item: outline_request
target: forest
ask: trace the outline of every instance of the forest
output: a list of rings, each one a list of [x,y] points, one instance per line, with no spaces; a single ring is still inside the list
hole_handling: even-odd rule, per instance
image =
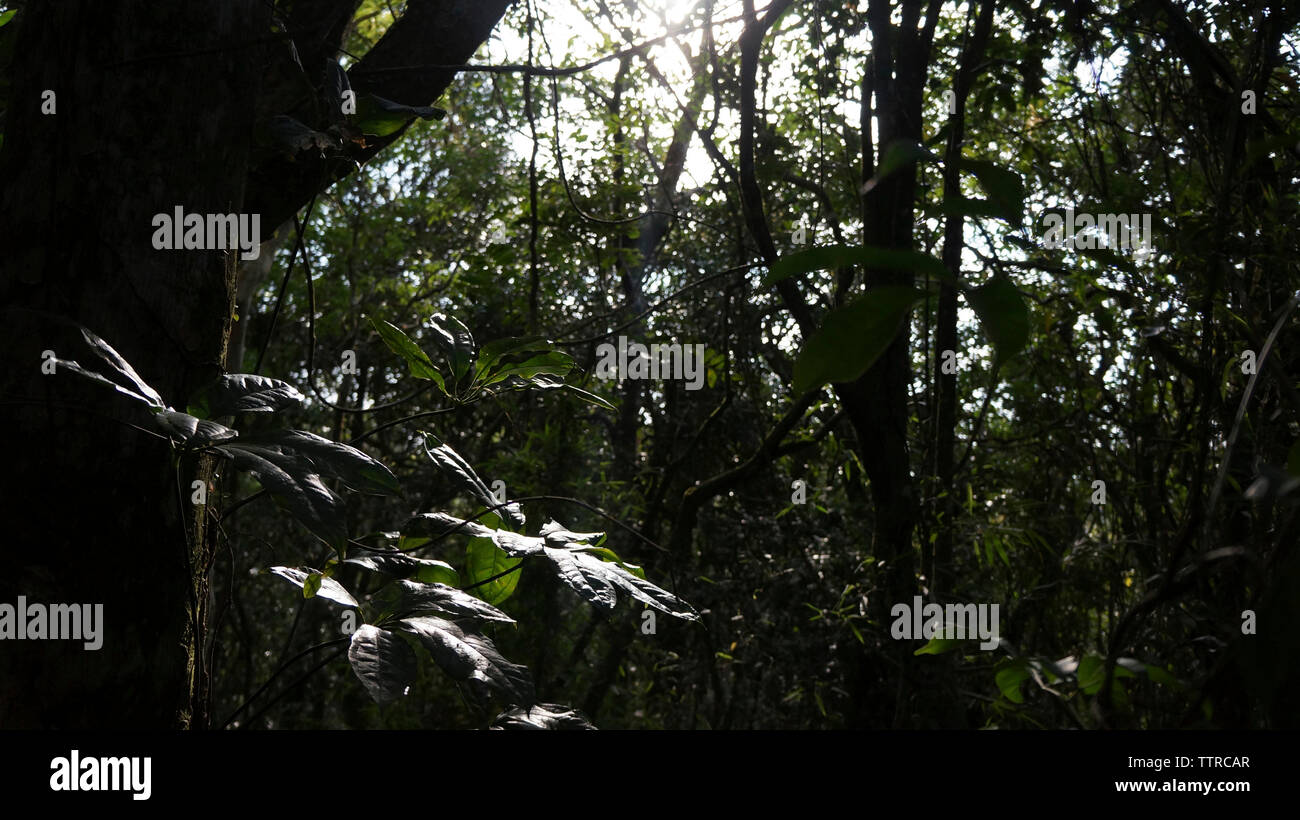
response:
[[[1300,724],[1300,272],[1300,4],[1166,0],[236,0],[218,4],[0,0],[0,418],[7,436],[0,491],[0,729],[1298,729]]]

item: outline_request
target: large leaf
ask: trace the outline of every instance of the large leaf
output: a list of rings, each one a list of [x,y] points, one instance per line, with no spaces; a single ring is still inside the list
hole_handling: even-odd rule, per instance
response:
[[[204,446],[213,442],[230,440],[238,436],[237,431],[215,422],[200,419],[188,414],[167,408],[156,411],[154,419],[157,424],[171,435],[192,446]]]
[[[347,655],[355,673],[373,699],[380,704],[387,703],[404,696],[416,678],[417,668],[415,656],[409,644],[403,638],[369,624],[363,624],[353,633]]]
[[[998,686],[1003,695],[1013,702],[1019,704],[1024,702],[1024,697],[1021,691],[1021,684],[1032,676],[1031,670],[1026,662],[1018,659],[1009,663],[1001,668],[996,674],[995,678]]]
[[[527,337],[511,337],[499,339],[484,344],[478,352],[476,363],[476,370],[480,375],[492,370],[494,365],[529,357],[535,354],[553,351],[553,345],[541,336],[529,336]]]
[[[514,619],[495,607],[461,590],[439,583],[420,583],[404,580],[396,582],[400,597],[398,605],[399,612],[412,613],[429,611],[444,614],[453,619],[469,618],[479,621],[490,621],[506,623],[515,623]]]
[[[413,578],[424,583],[440,583],[455,586],[460,584],[459,575],[455,569],[445,562],[437,560],[418,558],[399,551],[389,552],[368,552],[346,558],[344,563],[360,566],[375,572],[398,578]]]
[[[1008,278],[999,276],[992,279],[984,285],[966,292],[967,298],[980,320],[987,336],[994,348],[997,362],[1002,363],[1025,347],[1029,336],[1029,314],[1020,292]]]
[[[437,512],[420,514],[411,517],[401,529],[403,536],[425,536],[435,540],[450,535],[464,535],[472,537],[492,537],[495,531],[476,521],[461,519],[446,513]]]
[[[459,482],[461,486],[475,496],[487,508],[497,507],[499,503],[484,483],[470,466],[455,450],[444,444],[432,449],[425,445],[427,453],[437,466],[448,473]],[[518,503],[512,503],[506,506],[497,508],[497,513],[502,513],[515,527],[523,527],[526,519]]]
[[[388,322],[370,317],[369,321],[386,345],[407,362],[412,377],[434,381],[445,394],[446,390],[443,378],[426,353],[400,329]]]
[[[564,376],[573,369],[573,359],[569,355],[559,351],[548,351],[531,357],[521,362],[501,364],[483,376],[483,384],[487,386],[501,382],[513,377],[529,381],[539,375]]]
[[[791,276],[799,275],[813,270],[834,269],[855,265],[871,268],[906,270],[928,275],[933,279],[944,281],[953,281],[951,276],[940,260],[928,254],[909,250],[879,248],[868,246],[831,245],[801,250],[784,256],[773,264],[760,286],[765,288]]]
[[[522,559],[512,559],[492,538],[475,537],[470,540],[466,554],[466,568],[468,586],[473,586],[473,591],[489,604],[500,604],[512,595],[518,583],[520,572],[506,572],[517,567]],[[498,575],[502,576],[491,581],[483,582]]]
[[[282,381],[251,374],[228,374],[222,376],[195,405],[202,409],[209,418],[242,413],[272,413],[298,404],[305,398],[294,386]]]
[[[400,492],[400,483],[387,467],[355,448],[305,431],[281,429],[260,432],[243,437],[240,441],[299,455],[309,460],[320,474],[337,478],[354,490],[379,494],[396,494]]]
[[[539,703],[528,708],[516,707],[499,715],[491,728],[497,730],[596,730],[586,716],[579,711],[559,704],[547,704]]]
[[[283,451],[279,448],[237,440],[226,444],[218,445],[218,449],[230,455],[238,469],[247,471],[256,476],[264,488],[276,498],[306,527],[341,554],[345,549],[347,537],[346,517],[342,500],[325,485],[314,464],[301,454]]]
[[[472,335],[463,323],[453,317],[436,314],[429,321],[433,341],[441,350],[450,365],[454,380],[459,381],[469,370],[475,356],[475,345]]]
[[[369,93],[358,94],[356,114],[353,121],[354,125],[364,133],[382,137],[391,135],[399,130],[403,125],[417,117],[424,119],[442,119],[447,113],[441,109],[429,106],[404,105]]]
[[[993,215],[1000,217],[1017,226],[1023,223],[1025,190],[1023,180],[1016,172],[985,160],[962,159],[959,163],[959,167],[974,174],[987,194],[994,211]]]
[[[604,533],[574,533],[553,522],[549,522],[542,530],[545,545],[542,552],[555,566],[561,580],[591,604],[605,611],[611,610],[617,602],[616,588],[637,600],[663,612],[687,620],[698,620],[699,616],[691,606],[672,594],[634,574],[619,563],[604,560],[592,553],[593,541],[600,541]]]
[[[830,382],[852,381],[865,373],[896,337],[912,305],[924,295],[913,287],[883,286],[871,290],[856,300],[830,312],[804,345],[795,363],[793,389],[795,393],[801,394]]]
[[[534,700],[533,684],[525,668],[510,663],[503,658],[490,639],[484,636],[466,632],[457,623],[437,617],[422,616],[402,619],[399,626],[415,635],[441,669],[455,680],[466,682],[481,696],[487,694],[487,690],[494,690],[511,702],[528,705]]]
[[[320,597],[353,608],[359,608],[359,603],[347,591],[341,584],[331,578],[323,577],[320,572],[309,567],[296,567],[272,566],[270,571],[307,591],[308,578],[318,578],[319,584],[314,594],[306,597]]]

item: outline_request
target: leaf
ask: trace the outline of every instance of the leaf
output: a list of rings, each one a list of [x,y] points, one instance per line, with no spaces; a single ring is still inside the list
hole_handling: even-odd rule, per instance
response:
[[[517,707],[500,714],[491,728],[495,730],[595,730],[596,728],[580,711],[557,704],[534,704],[530,709]]]
[[[940,158],[920,144],[909,140],[900,139],[892,142],[885,147],[879,164],[874,175],[862,186],[860,193],[864,195],[868,193],[887,177],[909,164],[920,161],[936,161]]]
[[[455,534],[462,534],[474,537],[491,537],[496,531],[476,521],[463,519],[441,512],[418,514],[411,517],[402,528],[403,536],[423,535],[435,539]]]
[[[307,459],[320,474],[337,478],[351,489],[383,495],[400,493],[400,483],[386,466],[355,448],[305,431],[283,429],[266,431],[244,436],[240,441],[287,453],[296,454]]]
[[[399,609],[403,612],[435,611],[454,619],[468,618],[483,621],[491,621],[505,623],[515,623],[514,619],[495,607],[461,590],[442,584],[419,583],[403,580],[396,583],[400,592]]]
[[[205,410],[208,417],[215,417],[245,413],[272,413],[301,403],[305,398],[295,387],[283,381],[250,374],[228,374],[223,376],[206,393],[197,405]]]
[[[307,567],[296,567],[272,566],[269,571],[304,589],[308,579],[313,577],[319,579],[319,583],[314,595],[352,608],[359,608],[359,604],[351,594],[340,584],[331,578],[326,578],[317,570]]]
[[[87,329],[83,328],[81,330],[84,339],[91,346],[92,350],[115,370],[134,384],[139,393],[146,397],[146,400],[158,407],[164,407],[165,403],[159,393],[143,380],[123,357],[105,341]]]
[[[475,344],[471,333],[458,319],[440,314],[434,314],[428,323],[433,331],[433,340],[447,359],[452,371],[454,381],[459,381],[468,371],[475,355]]]
[[[354,124],[365,133],[381,137],[393,134],[408,122],[417,117],[428,120],[433,119],[442,119],[447,113],[441,109],[429,106],[409,106],[394,102],[370,93],[359,94],[357,100],[357,109],[354,119]]]
[[[1023,222],[1024,210],[1025,189],[1023,180],[1018,173],[986,160],[961,159],[958,167],[974,174],[989,197],[989,202],[995,211],[992,215],[1002,218],[1014,225],[1019,225]]]
[[[199,419],[194,416],[167,408],[156,412],[154,419],[158,426],[172,435],[193,446],[203,446],[213,442],[234,439],[239,435],[237,431],[215,422]]]
[[[369,321],[386,345],[407,362],[412,376],[416,378],[435,381],[444,394],[447,393],[442,376],[424,351],[401,330],[390,323],[370,317]]]
[[[155,409],[159,409],[161,405],[155,403],[152,399],[123,386],[98,373],[84,368],[74,360],[54,359],[56,371],[61,367],[81,376],[112,388],[118,392],[150,406]]]
[[[415,679],[417,671],[415,656],[409,644],[400,637],[369,624],[363,624],[353,633],[348,651],[348,657],[354,672],[376,703],[384,704],[404,696]]]
[[[532,381],[537,375],[549,375],[562,377],[568,374],[574,366],[572,357],[560,351],[551,351],[531,357],[520,363],[508,363],[494,369],[485,376],[483,383],[486,386],[501,382],[513,377]]]
[[[915,651],[914,656],[930,654],[936,655],[943,654],[956,648],[960,645],[961,641],[955,639],[943,638],[936,636],[928,641],[925,645]]]
[[[311,531],[341,554],[345,549],[347,537],[346,517],[342,500],[325,485],[312,462],[300,454],[282,451],[276,447],[241,441],[218,445],[218,449],[231,455],[237,468],[254,474],[265,489],[285,505],[292,514]]]
[[[957,196],[947,196],[937,210],[943,215],[976,218],[992,217],[1012,221],[1004,207],[995,202],[990,200]]]
[[[590,540],[604,537],[604,533],[574,533],[550,521],[542,531],[545,538],[543,553],[554,565],[561,580],[589,603],[604,611],[612,610],[617,602],[616,589],[641,602],[675,617],[687,620],[698,620],[699,616],[691,606],[674,595],[631,572],[620,563],[606,561],[594,554]]]
[[[553,351],[553,345],[541,336],[528,336],[526,337],[510,337],[496,340],[484,344],[478,352],[476,367],[477,373],[482,374],[488,371],[499,362],[533,354]]]
[[[841,245],[832,245],[806,249],[787,254],[773,264],[767,276],[762,281],[759,287],[766,288],[789,277],[820,269],[836,269],[856,265],[868,268],[878,268],[914,271],[921,274],[927,274],[933,279],[949,282],[955,281],[942,262],[929,254],[908,250]]]
[[[1089,655],[1081,658],[1076,672],[1079,689],[1086,695],[1095,695],[1103,685],[1105,661],[1097,655]]]
[[[852,381],[865,373],[893,341],[911,307],[923,294],[914,288],[897,286],[883,286],[871,290],[855,301],[831,311],[804,345],[797,358],[794,369],[793,392],[801,394],[830,382]]]
[[[513,703],[530,704],[534,698],[533,684],[525,668],[508,662],[501,655],[491,640],[484,636],[465,632],[457,623],[441,618],[423,616],[401,619],[400,626],[414,635],[430,654],[437,665],[453,679],[469,683],[481,697],[489,690],[496,691]]]
[[[0,15],[0,27],[2,27],[10,22],[17,13],[17,9],[12,9],[1,14]]]
[[[1021,691],[1021,683],[1030,678],[1031,674],[1028,664],[1021,660],[1017,660],[999,670],[995,677],[998,688],[1007,699],[1018,704],[1024,703],[1024,697]]]
[[[486,507],[491,508],[496,507],[499,503],[484,483],[464,459],[449,446],[444,444],[432,449],[425,444],[426,452],[438,467],[449,473],[460,482],[461,486],[472,494]],[[518,503],[513,503],[497,508],[497,513],[503,512],[510,522],[517,527],[523,527],[526,519]]]
[[[1028,311],[1018,290],[1007,277],[997,276],[982,286],[966,292],[967,299],[979,318],[986,334],[995,350],[995,360],[999,365],[1023,349],[1028,342],[1030,321]]]
[[[393,551],[391,552],[373,552],[350,556],[343,563],[356,565],[391,577],[404,578],[413,577],[417,580],[426,583],[440,583],[456,586],[460,584],[459,575],[455,569],[445,562],[431,559],[416,558],[403,552]]]
[[[512,595],[518,583],[519,572],[511,572],[487,583],[480,583],[487,579],[517,567],[522,559],[511,559],[509,555],[495,543],[494,538],[476,537],[471,539],[467,547],[466,560],[467,586],[473,586],[473,592],[490,604],[500,604]]]
[[[323,156],[330,152],[342,150],[342,144],[338,139],[325,132],[315,130],[291,116],[281,114],[271,117],[267,124],[267,131],[273,144],[286,156],[291,159],[302,151],[313,151]]]

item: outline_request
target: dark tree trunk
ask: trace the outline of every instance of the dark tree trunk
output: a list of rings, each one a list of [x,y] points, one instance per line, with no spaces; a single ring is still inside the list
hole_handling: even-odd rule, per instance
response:
[[[224,370],[233,296],[236,252],[154,249],[152,217],[181,205],[186,213],[259,213],[265,238],[325,184],[356,164],[292,162],[266,147],[266,119],[294,108],[283,89],[300,88],[303,75],[318,96],[356,0],[302,0],[294,3],[287,28],[305,66],[284,59],[290,45],[273,29],[270,4],[245,0],[212,4],[72,1],[27,4],[11,25],[19,26],[0,160],[0,241],[0,304],[5,308],[0,340],[7,357],[0,384],[7,447],[0,493],[7,514],[0,546],[0,602],[103,604],[102,649],[89,651],[78,641],[6,641],[0,644],[0,727],[205,727],[208,677],[202,659],[213,537],[207,508],[191,504],[191,481],[209,479],[213,465],[185,457],[174,469],[171,450],[143,406],[69,373],[42,374],[42,351],[104,369],[79,336],[78,323],[108,341],[173,407],[183,410],[195,389]],[[405,14],[353,70],[353,87],[408,104],[429,104],[445,90],[456,71],[399,67],[466,61],[500,18],[511,0],[411,0]],[[354,150],[364,160],[392,141],[397,135]],[[55,114],[42,113],[42,92],[55,92]],[[323,129],[333,120],[323,111],[308,126]]]

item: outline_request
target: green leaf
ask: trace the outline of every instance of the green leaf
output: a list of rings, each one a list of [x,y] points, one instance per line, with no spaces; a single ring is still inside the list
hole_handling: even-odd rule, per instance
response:
[[[759,287],[766,288],[784,279],[814,270],[835,269],[856,265],[864,267],[914,271],[919,274],[928,274],[931,278],[952,283],[953,279],[941,261],[928,254],[909,250],[841,245],[833,245],[806,249],[787,254],[773,264],[767,276],[762,281]]]
[[[307,567],[296,567],[270,566],[270,572],[284,578],[303,589],[304,598],[318,597],[353,608],[359,608],[359,604],[340,583],[330,578],[325,578],[320,571]],[[307,594],[310,586],[312,594]]]
[[[370,317],[369,321],[388,347],[407,362],[412,376],[416,378],[435,381],[444,394],[447,393],[442,377],[425,352],[401,330],[390,323]]]
[[[539,336],[530,336],[526,337],[511,337],[499,339],[484,344],[478,352],[476,370],[480,375],[499,362],[530,354],[550,352],[554,347],[548,340]]]
[[[476,537],[471,539],[467,548],[466,559],[467,586],[473,585],[518,566],[523,559],[512,559],[490,538]],[[520,572],[514,571],[487,583],[473,587],[472,591],[489,604],[498,605],[510,597],[513,593],[518,583]]]
[[[394,102],[370,93],[364,93],[357,96],[357,108],[352,121],[363,133],[381,137],[393,134],[408,122],[417,117],[428,120],[433,119],[442,119],[447,114],[443,110],[429,106],[409,106]]]
[[[973,173],[989,197],[989,201],[995,211],[992,215],[1000,217],[1015,225],[1023,223],[1025,191],[1023,179],[1015,172],[986,160],[961,159],[958,167]]]
[[[354,672],[373,699],[382,705],[404,696],[416,679],[417,667],[414,653],[406,640],[388,631],[380,629],[370,624],[363,624],[353,633],[348,651],[348,657]]]
[[[1031,672],[1026,662],[1022,660],[1016,660],[1005,666],[997,672],[995,677],[997,685],[1004,696],[1014,703],[1020,704],[1024,702],[1024,698],[1021,692],[1021,683],[1031,678]]]
[[[1008,278],[997,276],[982,286],[966,292],[967,299],[979,318],[986,334],[995,350],[995,362],[1001,364],[1024,348],[1028,341],[1030,321],[1028,311],[1018,290]]]
[[[529,358],[522,362],[504,364],[487,374],[482,383],[486,386],[501,382],[512,377],[529,380],[539,375],[549,375],[563,377],[573,369],[573,358],[561,351],[549,351]]]
[[[1085,694],[1094,695],[1101,689],[1104,678],[1104,659],[1095,655],[1089,655],[1081,658],[1076,672],[1079,689]]]
[[[450,365],[454,381],[458,382],[469,370],[474,358],[475,344],[470,331],[457,319],[436,313],[429,321],[434,343],[438,346]]]
[[[936,655],[945,653],[954,649],[960,645],[961,641],[955,639],[941,638],[936,636],[928,641],[925,645],[915,651],[913,656],[918,656],[928,654]]]
[[[884,286],[869,291],[855,301],[831,311],[804,345],[797,358],[794,369],[793,392],[801,394],[830,382],[852,381],[867,371],[897,336],[904,319],[914,303],[923,296],[922,292],[910,287]]]
[[[2,27],[11,21],[17,12],[17,9],[12,9],[0,15],[0,27]]]
[[[319,572],[312,572],[307,575],[302,587],[303,597],[309,599],[315,596],[320,589],[323,578],[323,574]]]

